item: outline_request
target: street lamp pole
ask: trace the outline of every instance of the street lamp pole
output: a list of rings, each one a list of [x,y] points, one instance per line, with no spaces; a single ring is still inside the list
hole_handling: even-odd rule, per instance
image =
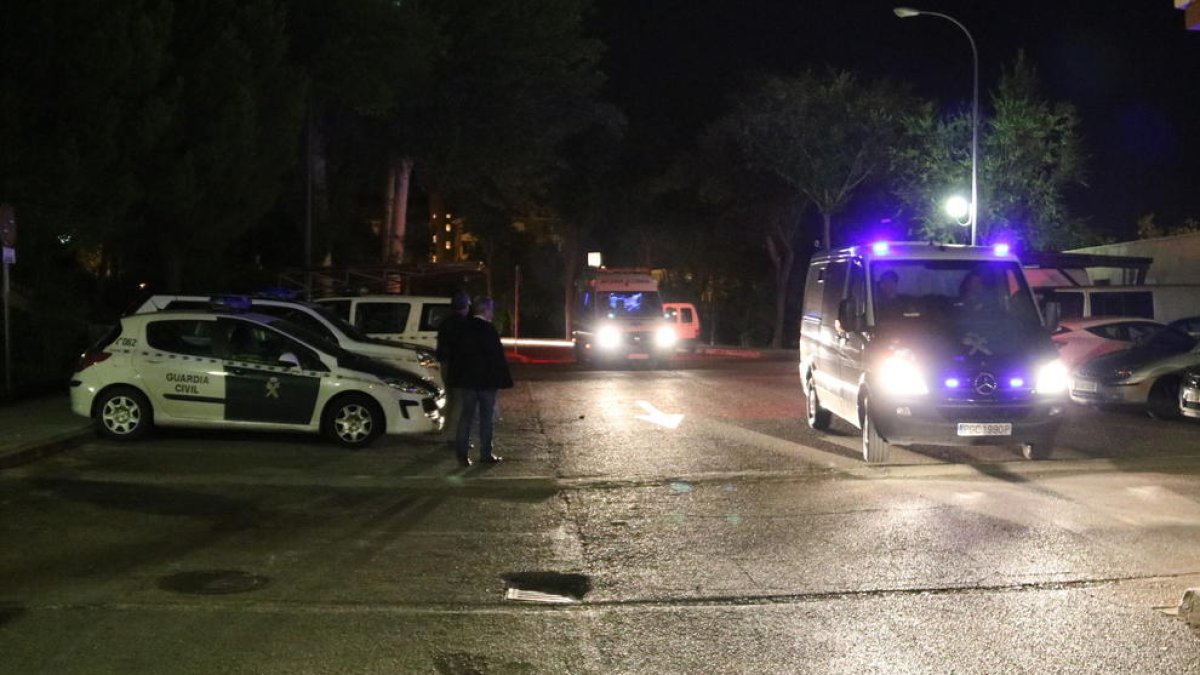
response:
[[[941,18],[949,21],[961,29],[968,39],[972,51],[973,61],[972,126],[971,161],[971,199],[969,207],[969,222],[971,230],[970,245],[976,245],[978,205],[977,177],[978,171],[978,138],[979,116],[979,62],[976,44],[971,33],[961,22],[950,16],[942,13],[921,10],[905,7],[896,7],[893,11],[897,17],[906,18],[924,15]]]

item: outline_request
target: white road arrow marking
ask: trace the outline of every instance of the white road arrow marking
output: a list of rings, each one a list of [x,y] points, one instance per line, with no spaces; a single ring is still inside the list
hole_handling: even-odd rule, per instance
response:
[[[668,428],[673,429],[677,428],[683,419],[684,415],[680,414],[669,414],[661,412],[654,407],[651,403],[640,399],[636,404],[645,411],[647,415],[638,415],[637,419]]]

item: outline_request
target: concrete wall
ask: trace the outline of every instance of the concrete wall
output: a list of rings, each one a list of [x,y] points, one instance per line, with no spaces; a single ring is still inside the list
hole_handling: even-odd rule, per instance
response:
[[[1067,252],[1110,255],[1152,257],[1154,261],[1149,268],[1146,283],[1151,284],[1200,284],[1200,232],[1159,238],[1140,240],[1077,249]],[[1123,283],[1121,279],[1105,277],[1109,270],[1092,271],[1093,283],[1106,281],[1115,285]]]

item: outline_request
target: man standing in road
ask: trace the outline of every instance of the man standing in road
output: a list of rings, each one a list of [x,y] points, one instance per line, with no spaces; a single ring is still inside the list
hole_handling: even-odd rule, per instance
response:
[[[461,398],[450,384],[450,373],[453,366],[453,350],[457,334],[469,320],[470,298],[468,294],[459,290],[451,297],[451,313],[444,318],[438,327],[436,342],[436,357],[439,362],[443,380],[446,386],[446,395],[445,418],[442,437],[448,446],[455,447],[458,421],[461,413]]]
[[[503,459],[493,453],[493,418],[498,389],[512,388],[513,384],[499,335],[492,324],[494,313],[494,301],[489,297],[479,296],[472,303],[472,315],[455,334],[451,345],[452,363],[448,382],[461,402],[460,418],[457,425],[456,452],[460,466],[470,466],[469,449],[470,432],[477,412],[479,417],[480,462],[497,463]]]

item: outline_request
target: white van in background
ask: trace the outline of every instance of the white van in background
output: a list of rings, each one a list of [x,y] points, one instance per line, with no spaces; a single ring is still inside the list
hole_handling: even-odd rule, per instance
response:
[[[387,294],[321,298],[313,301],[330,310],[370,337],[413,343],[431,348],[436,346],[437,329],[443,319],[450,314],[450,298],[437,296],[414,296]]]
[[[1200,285],[1143,285],[1121,286],[1096,285],[1092,286],[1062,286],[1035,288],[1034,292],[1044,311],[1047,302],[1056,302],[1059,307],[1059,319],[1080,319],[1098,317],[1134,317],[1151,319],[1165,323],[1187,317],[1200,315]]]

